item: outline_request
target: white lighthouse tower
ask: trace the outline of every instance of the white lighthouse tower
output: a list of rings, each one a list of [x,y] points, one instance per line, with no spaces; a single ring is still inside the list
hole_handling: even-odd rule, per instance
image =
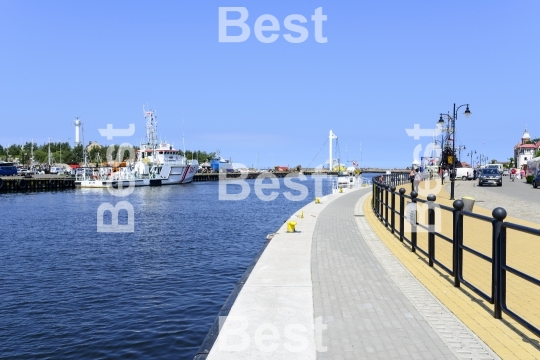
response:
[[[80,140],[80,130],[82,123],[78,116],[74,122],[75,128],[75,146],[77,146],[81,143]]]

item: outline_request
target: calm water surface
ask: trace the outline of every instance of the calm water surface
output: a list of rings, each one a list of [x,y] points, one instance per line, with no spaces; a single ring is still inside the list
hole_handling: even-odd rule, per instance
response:
[[[136,188],[132,194],[124,198],[113,197],[106,189],[80,189],[53,193],[1,194],[0,202],[0,358],[104,358],[119,357],[165,359],[192,359],[225,300],[239,278],[264,243],[267,234],[276,231],[295,211],[314,199],[314,181],[303,182],[311,191],[304,201],[293,202],[285,199],[283,186],[276,201],[264,202],[256,197],[250,180],[251,195],[243,201],[218,201],[218,183],[212,182],[173,186]],[[114,204],[122,200],[130,201],[135,210],[135,231],[131,233],[98,233],[96,229],[97,207],[105,201]],[[330,193],[331,183],[325,181],[324,194]],[[120,224],[127,221],[126,212],[120,212]],[[105,217],[105,223],[111,223],[110,215]]]

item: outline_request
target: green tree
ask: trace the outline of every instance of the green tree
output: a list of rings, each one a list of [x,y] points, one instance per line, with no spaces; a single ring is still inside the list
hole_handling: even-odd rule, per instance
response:
[[[186,150],[185,155],[186,159],[190,160],[193,159],[197,159],[199,163],[203,163],[207,161],[209,161],[215,156],[215,152],[207,153],[206,151],[194,150]],[[183,151],[179,151],[180,155],[184,155]]]
[[[538,150],[535,155],[535,157],[539,157],[540,155],[540,150]]]
[[[47,162],[47,153],[40,149],[36,149],[38,150],[34,150],[34,160],[39,163],[43,163]]]
[[[514,158],[512,157],[507,159],[509,160],[508,161],[507,168],[513,168],[514,166]]]

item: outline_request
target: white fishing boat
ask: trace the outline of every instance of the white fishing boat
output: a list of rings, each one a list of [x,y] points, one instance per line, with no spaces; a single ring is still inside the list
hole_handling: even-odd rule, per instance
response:
[[[137,186],[155,186],[175,184],[182,184],[192,182],[199,165],[197,160],[188,160],[176,149],[170,144],[164,141],[158,142],[157,129],[157,119],[154,111],[148,110],[143,112],[146,122],[147,142],[140,145],[140,149],[136,151],[136,160],[132,163],[127,162],[125,167],[119,167],[116,172],[111,168],[84,169],[76,174],[76,185],[83,187],[96,188]]]

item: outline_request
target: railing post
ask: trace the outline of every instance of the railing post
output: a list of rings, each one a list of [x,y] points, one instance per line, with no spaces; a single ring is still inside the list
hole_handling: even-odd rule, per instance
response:
[[[411,250],[412,252],[416,252],[417,239],[417,211],[416,207],[417,207],[416,199],[418,195],[417,191],[412,191],[411,193],[412,203],[414,204],[414,208],[415,216],[414,222],[411,223]]]
[[[463,216],[461,212],[464,206],[463,200],[455,200],[453,203],[454,210],[453,213],[453,265],[454,287],[460,287],[460,282],[459,278],[462,273],[462,259],[463,251],[462,247],[463,241]]]
[[[378,209],[378,216],[379,220],[382,220],[382,199],[383,195],[382,190],[383,187],[382,182],[380,182],[378,188],[378,205],[377,203]]]
[[[377,215],[380,221],[381,217],[381,196],[382,182],[380,182],[377,187]]]
[[[393,184],[390,188],[391,194],[391,233],[394,234],[395,230],[395,187]]]
[[[432,194],[427,196],[428,204],[428,261],[428,265],[433,268],[433,260],[435,256],[435,210],[434,201],[436,200],[436,196]]]
[[[505,274],[502,269],[503,262],[506,258],[506,248],[505,240],[506,230],[503,226],[503,222],[507,215],[507,211],[499,206],[492,211],[492,215],[494,219],[492,222],[493,227],[492,242],[493,251],[492,274],[492,297],[494,305],[494,318],[501,319],[502,315],[502,305],[505,295],[505,285],[503,288],[503,281],[505,283],[505,275],[503,280],[503,273]]]
[[[404,232],[404,214],[405,200],[404,195],[406,191],[403,187],[399,189],[400,203],[400,222],[399,239],[402,243],[403,242]]]
[[[385,191],[385,200],[384,204],[385,216],[385,227],[388,227],[389,223],[388,218],[388,190],[389,186],[388,183],[384,185]]]
[[[373,185],[375,193],[375,202],[373,205],[375,209],[375,216],[376,214],[378,218],[379,216],[379,182],[374,182]]]
[[[374,181],[372,181],[372,209],[375,210],[376,196],[375,197],[376,182]]]

